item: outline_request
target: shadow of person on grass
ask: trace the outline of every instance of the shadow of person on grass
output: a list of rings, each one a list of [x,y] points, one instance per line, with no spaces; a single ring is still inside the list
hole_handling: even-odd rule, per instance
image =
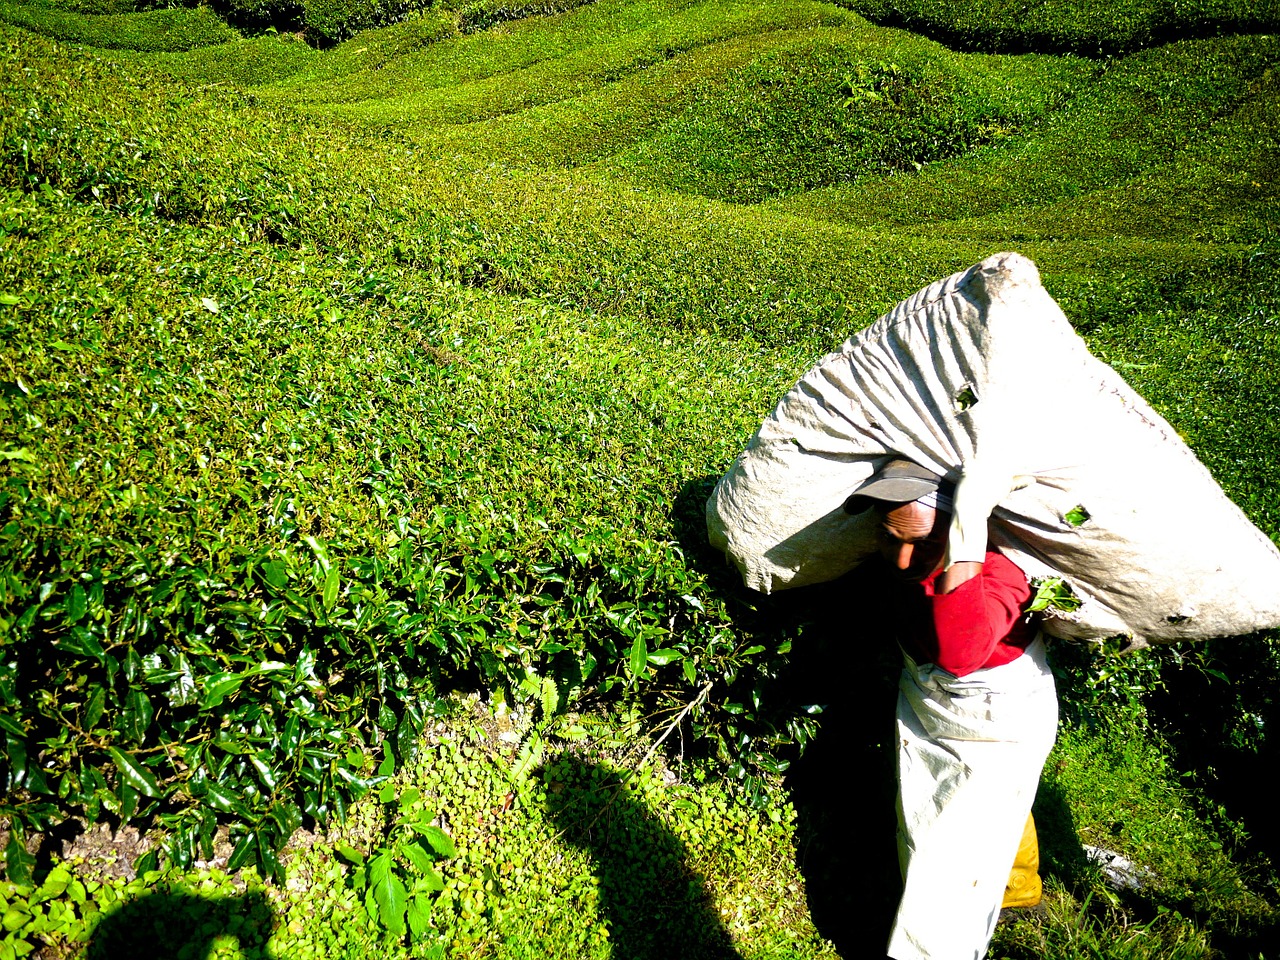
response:
[[[613,960],[738,960],[739,956],[718,917],[701,878],[688,866],[685,846],[637,798],[618,775],[590,762],[571,760],[567,770],[549,782],[548,813],[568,841],[590,853],[595,862],[601,905],[608,921]]]
[[[875,624],[863,614],[877,605],[864,579],[855,573],[828,584],[803,588],[789,598],[801,627],[788,663],[771,693],[777,706],[793,710],[821,708],[818,734],[789,767],[784,782],[797,811],[797,864],[805,880],[810,913],[817,929],[846,957],[882,955],[901,891],[897,846],[896,785],[893,745],[897,679],[901,666],[896,646],[877,633]]]
[[[179,892],[153,892],[124,903],[107,913],[97,925],[85,955],[88,960],[208,960],[223,937],[236,940],[243,960],[275,960],[267,944],[276,926],[275,915],[264,893],[251,890],[240,896],[219,897]]]
[[[819,732],[802,754],[792,748],[784,784],[797,811],[797,863],[805,882],[810,914],[819,932],[847,958],[883,953],[901,889],[896,842],[896,785],[892,745],[900,659],[896,645],[879,631],[873,612],[883,608],[868,579],[853,573],[833,582],[763,596],[746,589],[737,570],[708,541],[704,508],[718,478],[707,476],[684,483],[672,511],[673,530],[689,563],[707,578],[708,587],[724,600],[737,630],[767,648],[775,648],[783,637],[793,638],[791,652],[767,690],[761,709],[776,717],[818,711]]]

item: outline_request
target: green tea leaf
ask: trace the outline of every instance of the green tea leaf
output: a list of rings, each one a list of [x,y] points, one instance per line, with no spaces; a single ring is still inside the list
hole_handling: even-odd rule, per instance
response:
[[[1077,505],[1067,512],[1064,516],[1064,520],[1073,527],[1079,527],[1086,523],[1091,517],[1090,512],[1082,505]]]
[[[82,722],[83,728],[87,731],[92,731],[104,713],[106,692],[104,687],[96,685],[85,707]]]
[[[208,710],[220,705],[226,697],[237,690],[244,681],[244,673],[217,673],[204,678],[205,692],[201,702],[201,710]]]
[[[288,584],[288,565],[284,560],[274,559],[260,564],[259,569],[265,581],[271,586],[279,590],[285,589]]]
[[[326,610],[332,610],[338,598],[340,583],[339,569],[337,565],[329,566],[323,586],[322,602]]]
[[[108,747],[108,752],[118,769],[125,783],[144,795],[153,798],[159,798],[163,796],[163,792],[152,774],[131,756],[114,747]]]
[[[284,873],[283,868],[268,838],[262,831],[258,829],[255,833],[259,864],[264,874],[278,883],[282,883],[284,879]]]
[[[84,615],[87,608],[87,600],[86,593],[81,584],[73,584],[68,596],[65,607],[66,611],[66,623],[75,625]]]
[[[153,848],[142,855],[134,862],[134,868],[136,875],[141,876],[150,871],[157,869],[159,864],[159,848]]]
[[[30,885],[32,880],[32,870],[35,864],[35,856],[26,851],[23,830],[11,827],[5,850],[5,854],[7,877],[11,882],[24,886]]]
[[[64,635],[56,641],[56,645],[60,648],[82,656],[102,660],[105,652],[98,640],[90,631],[80,627],[73,627],[68,635]]]
[[[126,782],[122,782],[118,785],[117,794],[120,802],[119,817],[124,824],[131,821],[138,808],[139,792]]]
[[[1069,583],[1058,577],[1032,578],[1031,584],[1035,592],[1026,610],[1034,612],[1052,609],[1070,612],[1079,608],[1084,602],[1075,595]]]
[[[149,698],[143,691],[131,688],[126,697],[124,709],[121,715],[121,727],[126,736],[136,742],[140,743],[145,739],[146,733],[151,724],[154,714],[154,710]]]
[[[273,822],[277,825],[281,835],[286,841],[291,837],[301,825],[303,820],[303,814],[296,804],[281,800],[272,805],[268,813]]]
[[[242,836],[234,849],[227,863],[227,870],[232,873],[238,870],[248,862],[251,855],[255,852],[257,841],[257,836],[255,832],[250,832]]]
[[[633,644],[629,661],[630,671],[633,677],[638,678],[643,677],[648,661],[648,655],[646,643],[642,636],[637,636]]]

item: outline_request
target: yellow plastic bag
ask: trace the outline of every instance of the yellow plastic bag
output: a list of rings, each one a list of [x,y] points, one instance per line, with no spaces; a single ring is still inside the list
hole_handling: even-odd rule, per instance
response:
[[[1001,908],[1030,908],[1039,904],[1042,896],[1042,883],[1038,871],[1039,865],[1038,840],[1033,817],[1029,814],[1005,891]]]

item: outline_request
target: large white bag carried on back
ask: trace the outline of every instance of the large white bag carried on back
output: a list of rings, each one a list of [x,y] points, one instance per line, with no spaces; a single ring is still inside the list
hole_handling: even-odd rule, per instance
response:
[[[1074,613],[1052,612],[1045,629],[1058,636],[1088,638],[1123,635],[1151,643],[1235,635],[1280,625],[1280,551],[1226,496],[1172,428],[1107,365],[1093,357],[1042,285],[1034,263],[1006,252],[921,290],[819,362],[788,392],[717,486],[706,507],[710,538],[738,566],[748,587],[765,592],[837,578],[875,551],[873,513],[851,518],[841,508],[847,495],[891,456],[904,456],[958,483],[948,562],[982,558],[988,537],[1032,578],[1062,576],[1084,603]]]

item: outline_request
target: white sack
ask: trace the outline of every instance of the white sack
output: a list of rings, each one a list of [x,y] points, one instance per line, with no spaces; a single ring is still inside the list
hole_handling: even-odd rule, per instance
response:
[[[1151,643],[1234,635],[1280,625],[1280,552],[1225,495],[1172,428],[1110,368],[1092,356],[1041,284],[1034,263],[1006,252],[921,290],[822,360],[789,391],[718,485],[707,505],[709,535],[738,567],[748,587],[765,592],[837,578],[875,551],[874,516],[849,517],[841,509],[846,496],[890,457],[902,455],[958,483],[948,562],[982,558],[990,524],[990,539],[1031,577],[1062,576],[1084,602],[1075,614],[1054,613],[1045,630],[1057,636],[1092,638],[1125,634]],[[1090,518],[1077,527],[1066,519],[1079,506]]]

